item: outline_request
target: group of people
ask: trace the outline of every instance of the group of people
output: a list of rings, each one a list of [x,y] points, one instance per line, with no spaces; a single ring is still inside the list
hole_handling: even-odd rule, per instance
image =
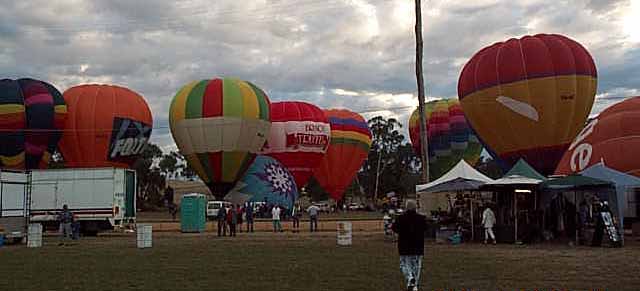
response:
[[[237,231],[242,232],[242,225],[246,220],[246,232],[254,232],[254,221],[255,217],[254,208],[252,203],[245,203],[245,206],[237,205],[229,207],[224,207],[219,210],[217,216],[218,227],[217,228],[218,236],[226,236],[228,231],[229,236],[236,236]],[[287,209],[283,208],[276,204],[272,206],[270,211],[273,229],[273,232],[284,232],[281,222]],[[296,233],[300,231],[300,220],[303,214],[303,209],[297,202],[288,213],[292,222],[292,232]],[[314,232],[318,231],[318,218],[320,211],[319,207],[312,205],[305,211],[309,214],[310,232]]]
[[[291,210],[290,215],[292,222],[292,232],[296,233],[300,231],[300,220],[303,214],[302,207],[296,203]],[[311,205],[305,210],[309,213],[310,232],[318,232],[318,219],[320,208],[315,205]],[[281,219],[282,209],[277,205],[272,208],[273,233],[274,232],[281,232],[283,231],[281,223],[280,224]]]
[[[217,231],[218,236],[226,236],[228,231],[230,236],[236,236],[237,231],[242,232],[242,226],[244,221],[246,221],[246,232],[254,232],[254,219],[253,206],[248,203],[243,206],[239,205],[239,204],[228,207],[224,207],[218,210],[217,217],[218,226]]]

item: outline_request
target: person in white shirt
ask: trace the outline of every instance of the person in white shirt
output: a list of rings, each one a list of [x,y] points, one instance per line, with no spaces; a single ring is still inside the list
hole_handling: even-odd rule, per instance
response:
[[[495,236],[493,232],[493,226],[495,225],[496,221],[495,215],[494,213],[489,206],[487,206],[482,215],[482,224],[485,230],[485,236],[484,243],[486,244],[489,238],[489,237],[493,240],[493,244],[496,244],[496,241]]]
[[[277,205],[273,207],[272,212],[273,231],[276,232],[280,232],[282,231],[282,227],[280,221],[280,216],[281,210],[278,205]]]

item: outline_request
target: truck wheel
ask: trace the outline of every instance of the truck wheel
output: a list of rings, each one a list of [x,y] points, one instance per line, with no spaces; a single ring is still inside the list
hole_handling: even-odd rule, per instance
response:
[[[88,221],[86,222],[82,222],[80,228],[81,226],[80,232],[85,236],[97,236],[97,235],[99,231],[98,225],[96,222],[92,221]]]

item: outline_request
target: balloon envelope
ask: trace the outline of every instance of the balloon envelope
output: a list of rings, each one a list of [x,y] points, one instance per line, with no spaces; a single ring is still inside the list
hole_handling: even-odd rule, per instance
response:
[[[187,160],[190,166],[209,187],[214,195],[219,198],[226,194],[243,175],[257,154],[264,145],[270,126],[270,104],[267,95],[256,86],[248,82],[236,79],[225,78],[221,79],[194,81],[184,86],[175,96],[171,104],[169,118],[172,135],[178,147]]]
[[[597,74],[595,65],[587,50],[578,43],[564,36],[549,34],[541,34],[497,43],[481,50],[472,57],[462,70],[458,85],[458,95],[468,121],[490,153],[500,159],[504,168],[509,168],[522,157],[532,166],[542,174],[551,174],[568,146],[584,124],[593,104],[597,83]]]
[[[640,97],[633,97],[612,106],[604,110],[595,118],[590,121],[578,135],[565,153],[556,170],[556,174],[568,174],[582,171],[594,164],[602,162],[608,167],[623,172],[640,177],[640,125]]]
[[[136,92],[120,86],[91,84],[72,87],[64,92],[64,98],[68,106],[69,111],[64,133],[60,143],[60,149],[67,167],[89,167],[105,167],[128,168],[135,162],[146,146],[150,137],[153,123],[151,111],[144,98]]]
[[[282,163],[293,175],[299,187],[305,186],[312,174],[313,169],[319,165],[329,145],[330,133],[330,126],[324,111],[314,105],[303,102],[276,102],[271,104],[271,127],[267,142],[261,154],[270,156]]]
[[[0,83],[0,168],[23,170],[27,169],[46,168],[52,154],[55,150],[61,137],[67,113],[67,108],[61,93],[51,85],[42,81],[31,79],[20,79],[16,80],[2,79]]]
[[[478,161],[482,150],[482,146],[472,129],[470,127],[465,117],[458,99],[443,99],[426,103],[425,109],[427,128],[430,180],[436,179],[441,176],[452,168],[463,158],[472,166]],[[420,131],[419,120],[419,111],[417,108],[410,117],[409,126],[409,131],[412,144],[416,153],[420,156],[421,150],[421,145],[419,135]]]
[[[314,170],[314,177],[322,188],[335,200],[341,200],[345,190],[352,182],[359,169],[367,158],[371,144],[371,133],[366,122],[363,117],[356,113],[347,110],[337,109],[325,110],[325,115],[328,117],[331,128],[331,141],[328,150],[321,162],[319,167]]]
[[[232,201],[237,204],[242,204],[246,200],[253,202],[266,202],[272,205],[279,205],[288,209],[291,209],[298,197],[298,192],[293,175],[279,162],[273,158],[266,156],[258,155],[249,168],[244,176],[230,192],[225,198],[225,200]]]

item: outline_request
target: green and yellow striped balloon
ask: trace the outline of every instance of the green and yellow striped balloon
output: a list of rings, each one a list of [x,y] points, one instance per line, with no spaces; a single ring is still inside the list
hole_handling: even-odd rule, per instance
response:
[[[217,197],[223,197],[244,174],[257,154],[263,146],[270,128],[270,103],[268,97],[261,89],[249,82],[230,78],[222,79],[204,80],[191,82],[180,89],[171,102],[169,119],[172,135],[178,147],[187,160],[190,167],[194,170]]]

